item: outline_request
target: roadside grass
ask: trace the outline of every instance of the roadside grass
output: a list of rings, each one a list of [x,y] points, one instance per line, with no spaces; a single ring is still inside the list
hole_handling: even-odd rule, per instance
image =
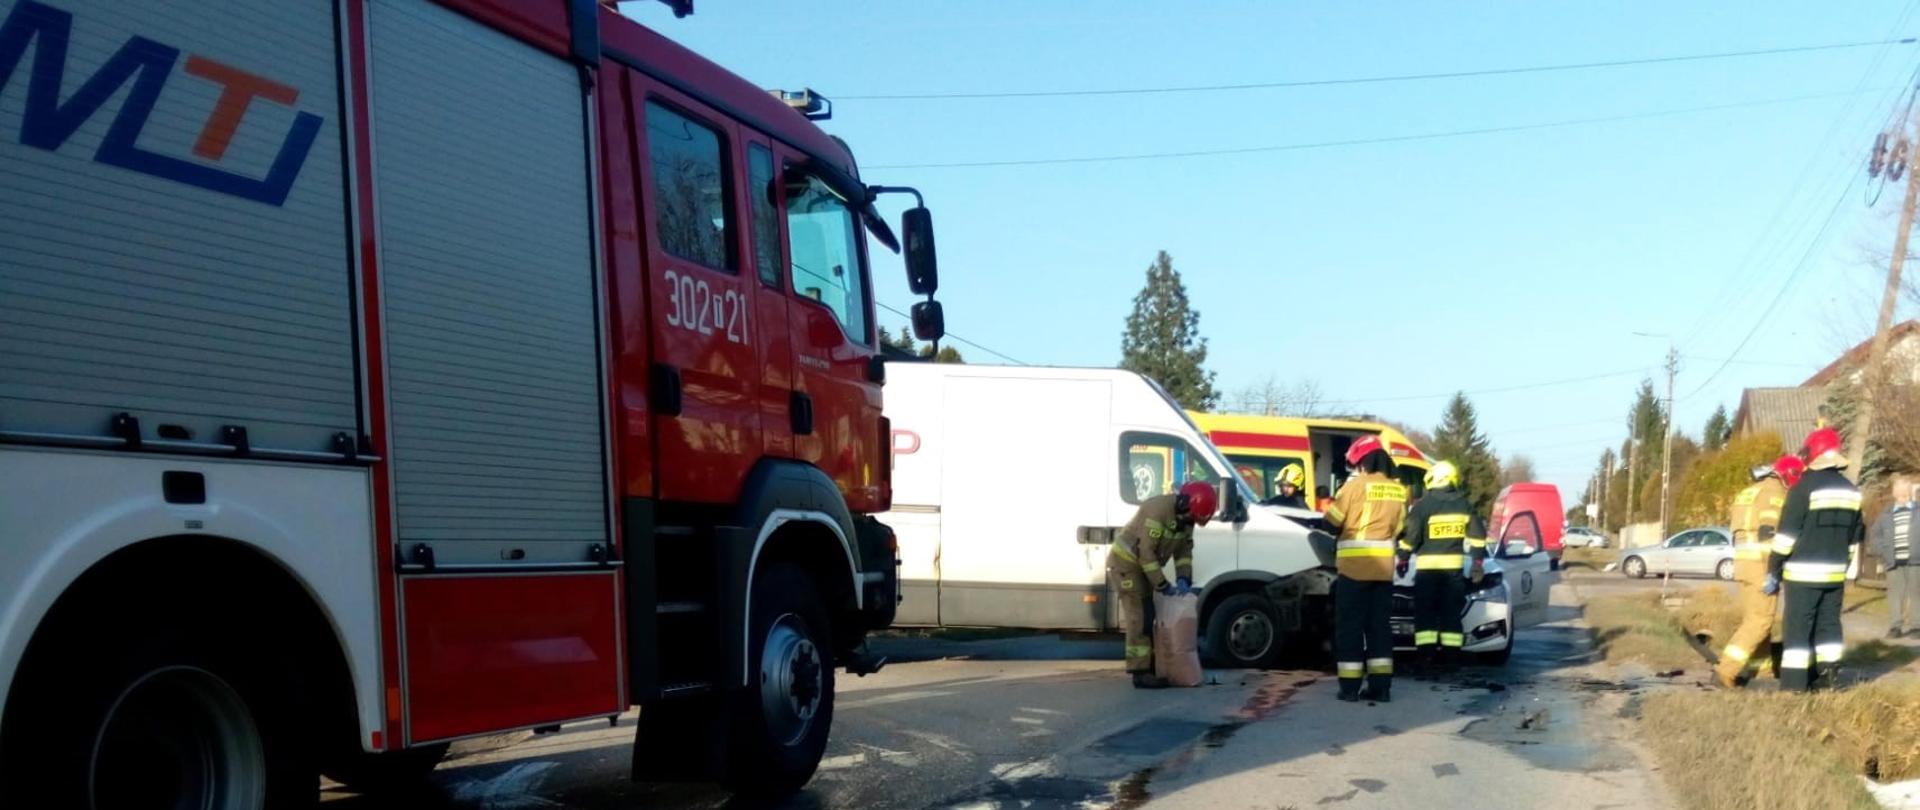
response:
[[[1697,666],[1702,658],[1687,641],[1685,632],[1672,613],[1661,604],[1658,594],[1647,593],[1596,597],[1586,603],[1584,618],[1593,630],[1595,646],[1608,662],[1637,661],[1659,670]]]
[[[1618,549],[1609,549],[1585,547],[1565,548],[1562,553],[1562,568],[1566,570],[1585,569],[1598,572],[1604,570],[1605,566],[1618,561],[1620,555]]]
[[[1647,697],[1641,715],[1646,739],[1660,762],[1668,786],[1681,806],[1705,810],[1763,807],[1785,810],[1826,810],[1830,807],[1869,810],[1879,806],[1856,778],[1862,774],[1883,782],[1920,777],[1920,683],[1864,685],[1840,691],[1809,695],[1731,691],[1672,691]]]
[[[1847,668],[1857,670],[1864,675],[1877,675],[1905,667],[1920,657],[1920,650],[1910,646],[1890,644],[1878,639],[1864,641],[1848,641],[1844,655],[1844,662]]]
[[[1706,810],[1764,807],[1782,810],[1870,810],[1879,806],[1857,778],[1863,775],[1884,783],[1920,777],[1920,682],[1912,679],[1862,683],[1913,663],[1920,649],[1871,640],[1848,643],[1844,679],[1857,685],[1810,695],[1772,691],[1675,689],[1649,694],[1638,714],[1649,746],[1679,807]],[[1721,645],[1739,623],[1738,594],[1726,588],[1700,588],[1668,607],[1656,592],[1614,595],[1588,599],[1585,615],[1605,659],[1614,663],[1635,661],[1660,671],[1703,668],[1707,662],[1701,648]]]
[[[1664,605],[1658,593],[1639,593],[1604,596],[1587,600],[1584,618],[1593,630],[1596,647],[1609,662],[1637,661],[1659,671],[1697,669],[1705,664],[1705,659],[1693,641],[1704,637],[1708,645],[1727,638],[1738,625],[1737,600],[1720,589],[1698,589],[1680,607],[1671,609]]]
[[[1885,617],[1890,613],[1886,597],[1887,593],[1883,583],[1877,586],[1859,582],[1849,584],[1844,594],[1843,613]]]

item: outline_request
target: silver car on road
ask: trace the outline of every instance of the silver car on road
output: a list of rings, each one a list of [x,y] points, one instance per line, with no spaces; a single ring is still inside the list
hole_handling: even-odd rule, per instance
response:
[[[1724,527],[1704,527],[1681,531],[1657,546],[1629,549],[1622,551],[1621,570],[1628,577],[1639,578],[1648,576],[1679,575],[1710,576],[1729,581],[1734,577],[1733,545],[1730,531]]]

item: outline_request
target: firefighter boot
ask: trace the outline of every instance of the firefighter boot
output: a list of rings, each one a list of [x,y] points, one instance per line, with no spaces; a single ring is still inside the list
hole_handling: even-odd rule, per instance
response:
[[[1362,680],[1358,678],[1340,678],[1338,688],[1338,699],[1345,702],[1355,702],[1359,700]]]
[[[1149,672],[1133,672],[1132,677],[1132,685],[1139,689],[1163,689],[1168,688],[1170,684],[1168,680]]]
[[[1391,703],[1391,676],[1371,675],[1367,680],[1366,698],[1379,703]]]

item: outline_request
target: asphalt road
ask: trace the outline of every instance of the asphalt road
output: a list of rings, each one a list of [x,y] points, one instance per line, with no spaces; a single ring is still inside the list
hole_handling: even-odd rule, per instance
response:
[[[1119,644],[1113,640],[1034,637],[965,642],[892,638],[885,642],[899,661],[871,678],[840,680],[834,737],[820,773],[805,792],[780,806],[800,808],[1180,808],[1412,807],[1442,809],[1660,807],[1664,802],[1617,717],[1628,697],[1620,685],[1594,680],[1570,588],[1558,588],[1546,622],[1523,631],[1513,659],[1504,670],[1476,669],[1445,681],[1401,678],[1392,705],[1338,704],[1331,677],[1318,671],[1214,672],[1207,687],[1157,692],[1132,690],[1119,671]],[[328,809],[743,807],[709,786],[637,786],[626,780],[634,718],[628,715],[614,728],[595,722],[532,738],[525,735],[462,744],[423,794],[378,798],[327,792]]]

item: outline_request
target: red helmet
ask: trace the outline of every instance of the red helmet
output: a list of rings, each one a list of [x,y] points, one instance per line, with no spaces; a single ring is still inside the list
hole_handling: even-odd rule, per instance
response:
[[[1777,459],[1773,466],[1773,472],[1789,487],[1795,486],[1805,472],[1806,464],[1799,456],[1788,454]]]
[[[1191,481],[1181,486],[1179,494],[1185,507],[1185,514],[1196,522],[1203,525],[1209,523],[1218,511],[1218,494],[1213,485],[1197,481]]]
[[[1346,451],[1345,460],[1349,466],[1357,466],[1366,456],[1375,451],[1383,450],[1384,446],[1377,435],[1365,435],[1353,442]]]
[[[1839,451],[1842,447],[1843,443],[1839,433],[1833,427],[1821,427],[1809,434],[1805,442],[1806,456],[1809,460],[1818,458],[1826,453]]]

